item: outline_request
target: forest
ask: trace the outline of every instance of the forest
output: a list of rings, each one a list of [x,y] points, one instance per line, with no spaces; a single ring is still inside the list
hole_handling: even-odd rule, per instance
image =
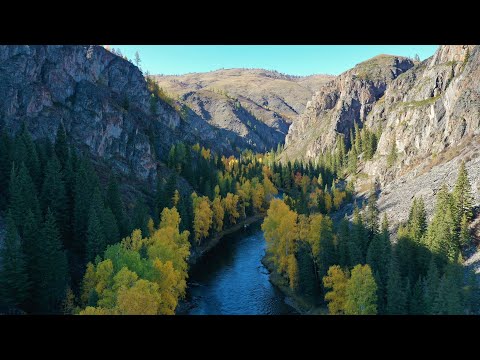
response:
[[[133,200],[124,196],[115,175],[73,147],[65,130],[60,127],[53,144],[47,139],[33,141],[25,125],[13,138],[4,131],[0,138],[0,211],[4,216],[6,232],[4,244],[0,251],[0,307],[22,313],[101,314],[149,314],[174,315],[179,302],[185,297],[191,251],[232,226],[254,216],[266,216],[262,225],[267,243],[267,256],[294,292],[319,306],[327,306],[330,314],[459,314],[477,312],[477,288],[473,274],[465,274],[462,264],[462,250],[470,245],[468,226],[472,219],[472,196],[466,172],[463,164],[453,193],[444,187],[438,194],[434,218],[428,224],[422,198],[414,199],[408,221],[397,230],[395,243],[391,241],[386,218],[380,220],[376,200],[378,188],[373,186],[364,208],[355,207],[352,223],[345,218],[335,224],[330,216],[355,199],[353,182],[344,180],[359,155],[372,156],[379,135],[366,129],[356,130],[349,152],[342,137],[334,149],[315,162],[279,161],[282,148],[259,155],[247,149],[238,156],[221,156],[198,144],[191,146],[180,142],[172,146],[165,160],[167,168],[160,171],[154,191],[148,190]]]
[[[337,224],[333,224],[329,216],[321,212],[303,214],[292,208],[284,200],[273,199],[262,227],[268,244],[267,252],[278,273],[282,275],[294,291],[319,306],[327,304],[329,314],[365,315],[388,314],[470,314],[479,311],[478,297],[479,291],[475,275],[463,267],[462,251],[472,246],[468,227],[472,217],[472,204],[471,187],[465,167],[462,162],[454,190],[450,193],[444,185],[438,193],[433,219],[428,224],[423,198],[414,198],[407,222],[398,228],[395,242],[391,242],[386,214],[380,221],[376,203],[377,189],[373,187],[363,211],[355,205],[352,222],[345,218]]]

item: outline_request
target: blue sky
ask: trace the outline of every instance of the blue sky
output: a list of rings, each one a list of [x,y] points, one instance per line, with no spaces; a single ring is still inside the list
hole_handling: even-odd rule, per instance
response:
[[[118,48],[130,59],[134,59],[134,53],[138,50],[142,63],[142,70],[147,70],[152,74],[182,74],[192,72],[205,72],[223,68],[263,68],[293,75],[330,74],[337,75],[361,62],[379,54],[389,54],[413,57],[417,53],[422,60],[434,54],[438,46],[434,45],[279,45],[111,45],[111,47]]]

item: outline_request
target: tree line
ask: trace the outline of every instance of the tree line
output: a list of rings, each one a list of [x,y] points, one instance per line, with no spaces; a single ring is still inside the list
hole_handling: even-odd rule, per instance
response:
[[[34,142],[24,124],[14,137],[9,136],[4,130],[0,137],[0,210],[3,214],[6,231],[5,240],[0,252],[0,302],[4,308],[15,308],[32,313],[63,313],[66,299],[70,301],[79,293],[81,280],[87,263],[103,253],[108,246],[116,243],[135,228],[143,226],[127,215],[116,180],[111,173],[105,175],[110,179],[107,186],[103,186],[90,160],[71,147],[64,129],[60,127],[53,144],[46,138]],[[142,201],[132,209],[137,214]]]
[[[336,150],[315,162],[278,162],[278,150],[260,154],[247,150],[236,157],[221,156],[198,144],[191,146],[180,142],[172,146],[166,158],[167,174],[159,170],[156,189],[130,203],[123,202],[115,177],[107,171],[103,185],[90,159],[73,148],[64,129],[60,127],[53,145],[47,138],[33,142],[24,124],[13,138],[3,132],[0,137],[0,207],[6,227],[5,240],[0,250],[0,302],[4,308],[16,308],[32,313],[117,314],[173,314],[179,301],[185,294],[190,250],[248,217],[267,215],[262,226],[268,246],[267,254],[277,271],[295,292],[320,305],[327,305],[331,314],[458,313],[477,311],[477,288],[472,273],[463,281],[461,250],[471,245],[469,226],[473,217],[471,189],[463,163],[454,191],[450,194],[444,186],[438,194],[436,212],[428,225],[422,198],[414,200],[408,221],[399,228],[395,244],[391,244],[386,217],[380,222],[376,201],[376,192],[372,191],[363,210],[355,206],[352,223],[345,219],[334,225],[329,215],[354,198],[353,182],[341,181],[351,158],[374,151],[379,136],[367,129],[356,129],[348,152],[343,141],[337,142]],[[275,197],[279,189],[284,192],[283,201]]]
[[[462,163],[454,190],[450,194],[444,185],[437,195],[436,207],[432,221],[428,223],[422,198],[414,199],[407,222],[399,227],[396,242],[391,242],[386,215],[380,223],[376,201],[376,192],[372,191],[364,208],[355,207],[351,223],[345,217],[335,227],[329,216],[319,213],[300,215],[280,199],[273,199],[262,227],[267,243],[267,256],[273,263],[276,270],[295,292],[321,306],[327,304],[330,314],[455,314],[476,313],[479,309],[479,294],[475,274],[463,267],[462,251],[470,247],[473,241],[468,227],[472,219],[472,193],[464,163]]]

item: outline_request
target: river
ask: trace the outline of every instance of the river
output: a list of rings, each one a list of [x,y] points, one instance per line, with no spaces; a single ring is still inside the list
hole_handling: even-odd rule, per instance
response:
[[[269,272],[261,262],[265,252],[266,243],[259,222],[251,225],[246,229],[224,237],[219,244],[199,260],[192,268],[189,275],[186,301],[180,314],[199,315],[267,315],[296,314],[297,312],[290,306],[286,304],[284,295],[269,280]]]

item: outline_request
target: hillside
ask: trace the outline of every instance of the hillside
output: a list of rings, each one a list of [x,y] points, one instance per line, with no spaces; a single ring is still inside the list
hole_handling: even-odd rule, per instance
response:
[[[228,141],[229,131],[212,126],[201,119],[183,120],[178,110],[159,98],[152,98],[143,75],[135,65],[99,46],[37,45],[0,46],[0,129],[5,129],[12,134],[17,132],[24,122],[34,139],[46,137],[53,141],[58,128],[63,125],[76,146],[87,151],[94,158],[102,158],[120,173],[145,181],[154,181],[157,174],[157,161],[166,159],[172,144],[182,141],[193,144],[199,142],[216,151],[229,154],[234,151]]]
[[[318,155],[334,145],[338,135],[343,135],[348,143],[349,131],[353,128],[355,123],[362,124],[378,99],[382,97],[389,84],[398,76],[415,65],[407,58],[385,55],[379,55],[356,66],[340,75],[334,80],[323,86],[318,90],[307,104],[305,110],[289,130],[286,140],[285,155],[291,159],[310,158],[315,159]]]
[[[335,77],[327,75],[314,75],[306,77],[297,77],[281,74],[277,72],[260,69],[224,69],[205,73],[194,73],[177,76],[154,76],[155,80],[164,91],[190,108],[189,119],[193,120],[199,118],[216,127],[230,131],[238,137],[230,139],[234,146],[251,148],[260,151],[268,150],[283,142],[290,125],[305,108],[306,103],[316,89]]]
[[[433,213],[435,195],[444,181],[452,188],[461,160],[465,159],[477,204],[480,203],[480,191],[478,181],[479,108],[480,95],[478,90],[479,68],[479,46],[441,46],[433,56],[420,63],[415,64],[408,59],[391,56],[381,55],[357,65],[317,91],[296,123],[291,127],[287,136],[283,159],[316,159],[323,153],[333,148],[341,135],[349,147],[349,133],[356,123],[373,131],[382,131],[372,159],[359,162],[355,177],[356,188],[360,197],[365,194],[376,179],[381,186],[379,197],[379,210],[387,213],[391,224],[398,224],[406,219],[413,197],[424,196],[429,216]],[[387,161],[395,142],[396,160],[390,167]]]

